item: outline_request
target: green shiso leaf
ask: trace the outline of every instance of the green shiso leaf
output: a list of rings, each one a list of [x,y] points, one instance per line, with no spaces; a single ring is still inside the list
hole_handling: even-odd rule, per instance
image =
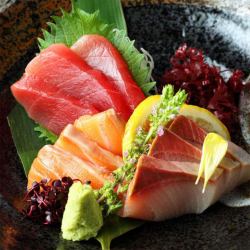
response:
[[[92,13],[99,9],[100,13],[100,19],[105,23],[110,24],[114,24],[116,28],[120,29],[121,30],[125,30],[127,33],[127,28],[125,19],[123,13],[122,5],[120,0],[92,0],[88,1],[82,0],[75,0],[75,6],[89,13]]]
[[[48,143],[54,144],[58,138],[58,136],[48,130],[40,125],[39,125],[33,129],[35,130],[35,131],[40,133],[39,136],[39,138],[42,138]]]
[[[151,73],[152,69],[149,65],[148,60],[145,54],[139,52],[134,46],[134,42],[129,39],[125,30],[114,29],[115,26],[106,24],[101,21],[99,11],[90,14],[80,9],[73,5],[71,13],[69,13],[62,11],[62,17],[52,17],[54,23],[48,23],[50,31],[43,30],[43,39],[38,37],[39,45],[41,50],[46,48],[52,44],[57,43],[63,43],[70,47],[83,35],[88,34],[98,34],[107,38],[119,51],[127,63],[134,79],[146,95],[150,95],[150,91],[155,86],[155,82],[151,82]]]
[[[101,244],[102,250],[110,250],[110,245],[112,240],[140,226],[145,223],[145,222],[138,220],[126,218],[122,218],[115,215],[113,215],[106,218],[104,225],[99,232],[96,238],[97,241]]]
[[[26,176],[27,176],[33,161],[41,147],[46,144],[46,140],[39,138],[37,134],[33,129],[38,125],[28,117],[24,109],[18,104],[12,110],[8,117],[8,121],[16,148],[24,169]]]

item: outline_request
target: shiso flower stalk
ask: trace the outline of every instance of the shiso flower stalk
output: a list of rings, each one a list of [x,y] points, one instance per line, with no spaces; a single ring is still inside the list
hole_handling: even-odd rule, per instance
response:
[[[103,210],[104,214],[108,215],[116,213],[122,206],[122,202],[119,197],[123,193],[127,191],[129,184],[133,178],[136,169],[136,165],[139,159],[142,154],[147,154],[150,148],[152,140],[158,135],[160,136],[163,135],[166,124],[178,114],[181,107],[184,103],[187,97],[185,90],[180,90],[174,95],[174,87],[171,85],[166,85],[163,89],[161,97],[159,104],[154,107],[151,113],[148,118],[149,124],[149,130],[147,131],[140,127],[137,129],[137,133],[130,149],[126,153],[124,162],[123,166],[113,172],[114,180],[113,182],[106,182],[103,187],[96,192],[97,199]]]

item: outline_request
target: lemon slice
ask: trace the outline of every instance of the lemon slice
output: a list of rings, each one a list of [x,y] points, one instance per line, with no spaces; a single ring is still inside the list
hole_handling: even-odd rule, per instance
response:
[[[153,109],[153,108],[160,100],[160,95],[154,95],[148,97],[139,104],[134,111],[130,117],[126,125],[123,139],[122,144],[123,155],[129,149],[131,145],[134,140],[137,130],[139,127],[143,127],[148,117],[151,113]]]
[[[228,141],[223,138],[223,137],[215,133],[208,133],[204,141],[202,149],[202,155],[200,165],[196,182],[197,185],[202,175],[204,174],[204,182],[203,191],[204,194],[206,186],[209,180],[212,176],[227,152],[228,145]]]
[[[133,143],[138,128],[144,125],[148,117],[151,113],[154,107],[159,103],[160,99],[160,95],[154,95],[150,96],[141,102],[136,108],[126,124],[125,131],[122,143],[123,156],[127,150],[131,147],[132,141]],[[197,123],[200,127],[204,128],[208,132],[214,132],[220,135],[226,139],[226,140],[230,140],[230,135],[227,129],[223,123],[214,115],[208,110],[194,105],[190,105],[184,104],[180,110],[180,114],[192,120]]]
[[[226,127],[216,116],[206,109],[194,105],[190,105],[184,104],[180,110],[180,114],[192,120],[197,123],[200,127],[204,128],[207,132],[214,132],[220,135],[226,139],[226,140],[230,140],[230,135],[228,130]]]

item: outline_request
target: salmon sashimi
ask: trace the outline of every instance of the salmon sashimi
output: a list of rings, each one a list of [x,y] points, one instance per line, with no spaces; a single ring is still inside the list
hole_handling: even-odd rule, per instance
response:
[[[128,66],[119,52],[112,44],[112,43],[102,36],[94,34],[96,35],[85,35],[80,38],[71,48],[76,53],[85,61],[92,67],[101,71],[110,78],[113,84],[124,96],[126,101],[132,110],[136,109],[135,108],[145,97],[142,91],[138,86],[134,80],[129,70]]]
[[[65,128],[56,142],[55,145],[85,160],[92,162],[92,163],[100,166],[104,169],[111,171],[115,170],[123,164],[123,161],[121,156],[116,155],[111,152],[100,147],[96,142],[89,139],[83,133],[73,126],[74,125],[69,124]]]
[[[87,114],[94,114],[112,108],[126,121],[132,112],[132,109],[128,106],[122,93],[114,87],[112,82],[100,71],[92,68],[87,64],[76,54],[72,50],[61,44],[55,44],[44,50],[29,63],[22,78],[11,87],[12,93],[20,104],[24,106],[29,116],[45,127],[58,135],[68,123],[70,117],[74,118],[69,122],[73,123],[76,117]],[[69,114],[64,111],[64,115],[61,116],[62,112],[56,117],[50,115],[55,114],[56,105],[53,105],[53,98],[62,103],[65,99],[65,108],[70,102],[72,107],[77,107],[72,115],[72,110]],[[43,105],[46,105],[49,115],[49,121],[42,116],[46,116]],[[49,106],[44,99],[44,95],[51,100]],[[61,125],[56,128],[51,126],[54,122]],[[37,98],[29,98],[35,92]],[[35,111],[30,113],[30,109]]]
[[[122,155],[122,141],[124,133],[125,127],[125,123],[123,119],[119,117],[113,109],[108,110],[91,116],[82,116],[74,122],[74,126],[82,132],[89,139],[98,143],[98,145],[107,150],[113,153],[118,155]]]
[[[93,188],[97,189],[101,187],[105,181],[111,179],[110,172],[88,161],[85,161],[62,149],[55,146],[50,145],[46,145],[40,150],[36,159],[34,160],[28,175],[28,187],[29,189],[34,181],[40,182],[41,180],[45,178],[51,181],[56,179],[60,179],[65,176],[68,176],[74,179],[78,179],[84,182],[86,181],[90,181]]]

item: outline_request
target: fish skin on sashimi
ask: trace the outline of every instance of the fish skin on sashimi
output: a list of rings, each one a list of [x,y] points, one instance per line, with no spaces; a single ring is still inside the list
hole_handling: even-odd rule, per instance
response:
[[[70,48],[75,52],[92,67],[101,71],[110,78],[116,88],[121,91],[131,109],[134,110],[137,105],[145,98],[145,96],[142,91],[133,79],[127,64],[119,52],[112,44],[112,43],[102,36],[94,34],[83,36]]]
[[[88,65],[77,55],[71,50],[64,45],[60,44],[55,44],[44,50],[27,65],[25,74],[18,82],[12,85],[11,89],[13,94],[20,103],[26,108],[30,105],[36,106],[35,99],[30,99],[26,98],[25,93],[25,89],[32,89],[39,92],[43,95],[64,99],[73,104],[78,106],[83,110],[79,113],[76,109],[76,114],[77,118],[81,115],[90,114],[89,110],[94,110],[92,114],[96,113],[96,111],[100,112],[113,107],[126,121],[132,112],[132,110],[126,104],[125,100],[122,94],[114,88],[112,83],[102,72],[93,69]],[[40,124],[50,130],[51,129],[43,118],[44,122]],[[60,117],[62,124],[67,114],[65,112],[64,116]],[[58,134],[61,132],[61,127],[57,130],[52,131]],[[34,114],[28,114],[31,118],[35,119]],[[64,128],[68,123],[68,121],[64,123]],[[17,91],[22,88],[22,93]],[[35,109],[39,112],[39,106]],[[35,102],[31,104],[31,100]],[[70,121],[73,123],[75,119]],[[65,100],[65,106],[67,103]]]
[[[106,174],[100,170],[100,168],[92,163],[83,160],[62,149],[52,145],[45,145],[39,152],[37,158],[33,162],[30,170],[28,176],[28,187],[29,189],[34,181],[40,182],[44,178],[48,179],[50,182],[56,179],[60,179],[65,176],[68,176],[74,179],[78,179],[83,182],[90,181],[93,188],[99,188],[103,185],[106,180],[110,180],[108,172]]]

